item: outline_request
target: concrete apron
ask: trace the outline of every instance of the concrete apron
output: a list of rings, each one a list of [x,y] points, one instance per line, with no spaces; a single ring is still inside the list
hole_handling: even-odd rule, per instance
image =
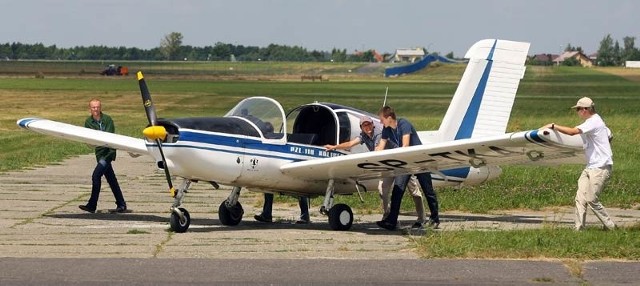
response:
[[[113,195],[104,180],[97,214],[82,212],[77,206],[86,203],[91,189],[91,175],[95,162],[93,155],[85,155],[66,160],[60,164],[0,175],[2,194],[0,205],[5,211],[0,214],[0,257],[60,257],[193,258],[328,258],[351,259],[415,259],[419,257],[412,251],[412,237],[404,235],[399,231],[380,230],[374,223],[381,218],[379,214],[371,215],[355,214],[352,230],[345,232],[331,231],[325,216],[319,215],[318,206],[311,206],[312,225],[294,225],[299,212],[297,205],[274,205],[275,223],[267,224],[254,221],[253,215],[261,211],[261,195],[244,191],[240,198],[246,213],[239,226],[231,227],[222,226],[217,217],[218,205],[229,195],[229,189],[215,190],[206,183],[193,183],[184,202],[191,215],[192,221],[188,232],[180,234],[169,232],[169,208],[173,200],[168,193],[162,172],[154,168],[154,164],[147,157],[133,158],[120,151],[114,167],[129,207],[134,212],[125,214],[110,214],[105,210],[115,208]],[[550,223],[568,227],[573,226],[573,208],[565,207],[536,212],[532,211],[503,211],[492,214],[471,214],[456,212],[442,213],[441,231],[464,229],[513,229],[538,228]],[[607,209],[618,225],[631,225],[640,221],[640,210]],[[410,226],[415,220],[415,214],[403,214],[400,218],[402,226]],[[588,224],[599,224],[594,215],[588,214]]]

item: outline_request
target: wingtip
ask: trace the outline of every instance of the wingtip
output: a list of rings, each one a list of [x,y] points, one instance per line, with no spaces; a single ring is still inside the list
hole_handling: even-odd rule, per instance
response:
[[[34,121],[38,120],[38,118],[24,118],[17,120],[16,123],[19,127],[26,129],[27,129],[29,124]]]
[[[139,71],[135,74],[137,75],[137,80],[139,80],[139,81],[143,79],[144,79],[144,77],[141,71]]]

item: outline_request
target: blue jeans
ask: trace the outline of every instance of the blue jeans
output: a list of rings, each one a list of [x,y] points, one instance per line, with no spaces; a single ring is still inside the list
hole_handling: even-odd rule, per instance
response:
[[[389,214],[386,219],[386,221],[393,224],[397,224],[397,220],[399,215],[401,203],[403,196],[411,175],[396,176],[393,190],[391,196],[391,200]],[[439,216],[437,196],[433,188],[431,176],[431,173],[427,172],[428,173],[415,174],[427,201],[428,206],[430,210],[430,219],[439,224]]]
[[[101,187],[101,179],[103,175],[105,177],[112,191],[116,201],[116,205],[119,207],[126,207],[126,203],[119,185],[114,171],[111,162],[101,159],[96,166],[92,175],[92,189],[91,196],[86,206],[92,209],[96,209]]]
[[[265,193],[264,196],[265,201],[263,207],[262,216],[266,218],[272,218],[272,207],[274,195],[270,193]],[[305,197],[299,197],[299,205],[301,213],[300,219],[306,220],[310,220],[309,211],[309,198]]]

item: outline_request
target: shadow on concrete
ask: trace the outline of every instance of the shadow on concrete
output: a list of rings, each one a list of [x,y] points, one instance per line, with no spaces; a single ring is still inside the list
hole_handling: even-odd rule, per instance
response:
[[[47,214],[43,216],[45,217],[67,219],[97,220],[112,221],[130,221],[153,222],[169,222],[169,216],[164,217],[150,214],[143,214],[127,213],[123,214],[113,213],[83,213],[71,214],[67,213],[61,214],[57,214]]]
[[[267,230],[280,229],[288,229],[292,230],[301,229],[328,231],[332,231],[327,220],[323,220],[313,221],[309,224],[297,224],[291,220],[277,220],[271,223],[266,223],[255,221],[251,218],[245,216],[238,226],[223,226],[218,219],[196,218],[191,217],[191,226],[187,232],[197,232],[202,233],[207,232],[230,231],[235,231],[258,230],[263,229]],[[150,214],[145,214],[127,213],[123,214],[107,213],[79,213],[75,214],[63,213],[46,214],[44,217],[67,219],[92,220],[101,221],[130,221],[160,223],[169,223],[169,213],[165,216],[161,216]],[[396,234],[401,235],[401,231],[390,231],[381,229],[373,222],[354,222],[349,232],[359,232],[374,235],[391,235]],[[210,214],[214,217],[218,214]]]
[[[332,231],[326,218],[322,219],[318,217],[309,224],[296,224],[294,220],[277,220],[271,223],[266,223],[255,221],[250,217],[246,217],[236,226],[223,226],[217,218],[195,218],[191,217],[191,227],[187,232],[198,232],[237,231],[269,229],[267,230],[282,229],[287,229],[291,230],[300,229],[327,231]],[[446,226],[449,223],[484,223],[502,223],[525,224],[529,225],[534,224],[541,224],[549,221],[544,218],[545,217],[522,215],[441,215],[441,228]],[[111,221],[133,221],[159,223],[169,223],[169,213],[165,216],[161,216],[153,214],[139,214],[134,212],[121,214],[113,213],[83,213],[71,214],[67,213],[59,214],[48,214],[44,217],[68,219],[96,220]],[[358,232],[373,235],[402,235],[408,232],[401,229],[391,231],[379,228],[375,222],[361,222],[355,221],[351,227],[350,232]],[[398,225],[407,227],[413,224],[416,220],[401,220]],[[562,221],[557,221],[553,223],[564,224],[571,224],[574,222]],[[218,214],[210,214],[212,217]],[[427,228],[426,232],[432,231]]]

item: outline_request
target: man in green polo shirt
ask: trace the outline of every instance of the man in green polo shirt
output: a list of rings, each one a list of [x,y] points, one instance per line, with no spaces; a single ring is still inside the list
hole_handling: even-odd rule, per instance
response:
[[[90,199],[86,205],[80,205],[79,208],[90,213],[95,213],[101,187],[102,176],[105,177],[114,195],[116,202],[116,208],[110,211],[115,212],[122,213],[127,211],[127,206],[120,188],[114,171],[111,163],[116,159],[116,150],[108,147],[96,146],[95,152],[97,163],[92,176],[92,190]],[[92,99],[89,103],[90,113],[92,114],[85,120],[85,127],[97,130],[113,133],[115,132],[115,127],[111,117],[101,112],[101,103],[99,99]]]

